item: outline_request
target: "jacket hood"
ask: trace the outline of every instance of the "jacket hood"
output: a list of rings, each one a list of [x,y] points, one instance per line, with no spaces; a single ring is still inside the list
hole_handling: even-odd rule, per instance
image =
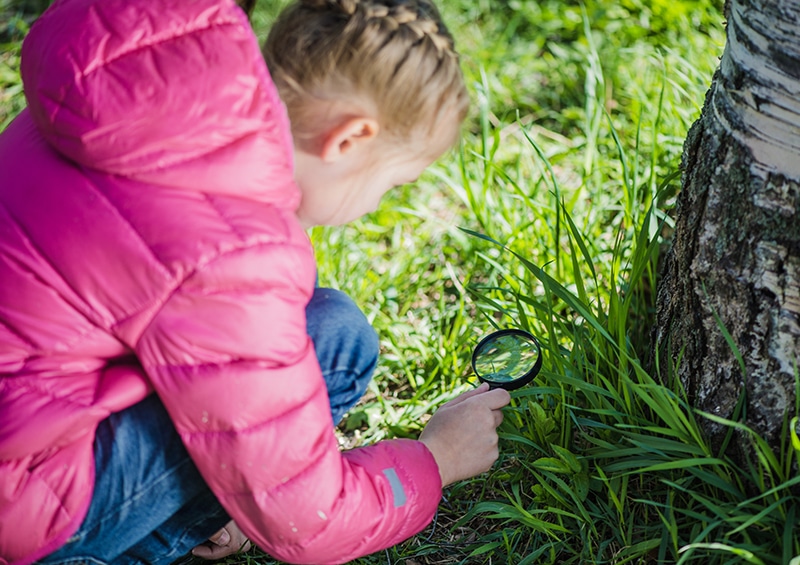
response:
[[[23,45],[21,73],[31,114],[42,135],[58,153],[82,166],[158,185],[221,194],[237,195],[295,208],[300,196],[293,184],[292,146],[289,122],[245,14],[230,0],[102,0],[60,0],[34,24]]]

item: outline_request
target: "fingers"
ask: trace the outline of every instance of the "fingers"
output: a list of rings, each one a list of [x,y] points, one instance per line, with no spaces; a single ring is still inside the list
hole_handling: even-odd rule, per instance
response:
[[[507,405],[510,401],[511,397],[508,391],[502,388],[490,389],[488,384],[484,383],[477,388],[464,393],[448,403],[449,406],[454,406],[466,401],[473,402],[479,402],[488,408],[494,410],[499,409]]]
[[[497,409],[507,405],[510,401],[510,394],[506,390],[499,388],[495,389],[491,389],[487,383],[483,383],[478,387],[468,391],[460,395],[447,403],[450,407],[455,406],[469,400],[472,401],[479,400],[485,403],[490,409]]]
[[[499,427],[502,423],[504,416],[503,412],[500,410],[493,410],[493,415],[495,424],[494,425],[495,429]]]
[[[510,393],[504,389],[497,388],[490,391],[485,394],[481,399],[486,401],[488,407],[494,410],[499,409],[509,404],[511,397]]]
[[[433,414],[420,435],[420,439],[429,449],[438,465],[443,486],[455,481],[475,476],[489,469],[498,458],[499,453],[497,427],[504,421],[502,408],[510,402],[510,394],[504,389],[491,390],[487,384],[483,384],[477,388],[469,391],[444,405]]]
[[[449,406],[454,406],[459,404],[470,398],[474,397],[480,394],[486,393],[489,389],[489,385],[487,383],[483,383],[478,387],[463,393],[446,403]]]

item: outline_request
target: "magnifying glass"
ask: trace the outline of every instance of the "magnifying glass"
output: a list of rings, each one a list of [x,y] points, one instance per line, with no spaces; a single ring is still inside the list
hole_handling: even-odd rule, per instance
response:
[[[517,329],[504,329],[492,333],[482,339],[473,351],[472,360],[472,368],[480,381],[489,383],[490,388],[503,388],[507,390],[513,390],[528,384],[540,371],[542,363],[541,348],[535,337],[526,331]]]

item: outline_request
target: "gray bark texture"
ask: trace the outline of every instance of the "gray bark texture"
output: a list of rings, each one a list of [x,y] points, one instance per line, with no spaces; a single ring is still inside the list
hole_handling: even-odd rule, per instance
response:
[[[743,388],[746,394],[744,421],[776,447],[786,441],[780,430],[785,416],[796,414],[795,379],[800,363],[800,182],[800,0],[730,0],[726,6],[727,44],[698,121],[691,128],[684,147],[682,188],[676,210],[676,226],[672,246],[665,258],[658,294],[655,339],[662,378],[668,374],[681,380],[694,407],[730,419]],[[729,332],[744,361],[744,375],[719,323]],[[713,443],[719,445],[722,428],[707,424]]]

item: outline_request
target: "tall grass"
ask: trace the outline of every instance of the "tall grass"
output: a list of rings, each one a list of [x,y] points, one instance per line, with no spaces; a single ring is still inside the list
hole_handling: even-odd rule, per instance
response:
[[[688,99],[702,100],[702,73],[696,61],[672,49],[649,51],[637,41],[613,54],[603,51],[589,10],[581,10],[583,36],[565,58],[584,56],[582,106],[562,109],[563,116],[539,121],[519,109],[511,121],[498,118],[497,92],[486,69],[475,77],[478,113],[473,137],[466,139],[455,162],[437,176],[454,190],[469,213],[470,250],[480,258],[464,285],[478,311],[477,325],[485,332],[497,327],[520,326],[539,336],[545,351],[545,368],[534,385],[516,392],[502,427],[503,458],[490,476],[453,487],[444,508],[450,539],[438,547],[428,539],[417,548],[433,562],[490,563],[794,563],[800,560],[798,529],[799,478],[792,475],[800,444],[787,417],[784,448],[777,454],[742,424],[693,411],[673,376],[651,374],[649,345],[659,253],[672,222],[668,214],[677,183],[680,141],[693,115],[680,105]],[[732,441],[746,441],[754,451],[753,459],[741,467],[723,450],[714,452],[699,428],[701,418],[712,418],[730,427]],[[631,97],[626,106],[609,104],[609,93],[620,87],[619,76],[629,80],[618,98]],[[625,71],[640,68],[640,79]],[[607,67],[623,61],[625,69]]]
[[[413,297],[396,310],[415,322],[406,327],[391,316],[385,329],[390,373],[378,379],[383,405],[404,406],[460,389],[451,376],[464,375],[469,346],[492,328],[520,326],[540,336],[545,352],[545,368],[534,385],[516,392],[501,429],[503,456],[491,474],[450,487],[435,528],[390,551],[362,562],[489,563],[794,563],[799,561],[797,482],[791,471],[800,447],[787,417],[784,448],[777,454],[739,422],[724,422],[734,432],[730,440],[750,443],[755,456],[742,467],[724,451],[714,451],[701,432],[699,420],[715,417],[693,411],[673,375],[652,374],[650,346],[659,257],[672,226],[670,211],[678,183],[680,153],[685,132],[697,114],[721,47],[721,36],[712,28],[720,14],[710,5],[659,4],[652,8],[677,17],[655,34],[623,32],[620,21],[608,16],[619,6],[507,3],[505,19],[482,10],[488,5],[479,2],[460,13],[472,25],[501,31],[489,42],[484,34],[466,59],[474,87],[476,114],[461,146],[417,187],[421,196],[405,190],[374,217],[341,237],[348,242],[382,231],[391,298],[381,304],[380,291],[369,290],[383,311],[400,297]],[[522,29],[539,25],[555,39],[539,36],[529,43],[514,40]],[[430,287],[449,289],[450,301],[414,301],[414,295],[431,296]],[[318,239],[323,257],[341,257],[329,248],[330,233]],[[531,21],[525,11],[559,14],[550,19]],[[460,211],[452,223],[442,224],[442,209]],[[395,352],[404,352],[401,372],[391,367]],[[455,244],[461,249],[456,259],[439,251]],[[395,278],[398,273],[412,274],[410,284]],[[402,212],[412,228],[398,227]],[[689,47],[676,47],[684,34]],[[437,205],[433,212],[423,210],[433,200]],[[428,325],[445,318],[447,326]]]
[[[714,453],[699,430],[698,419],[709,415],[696,414],[688,405],[679,384],[664,375],[657,379],[648,372],[647,352],[636,348],[628,322],[642,304],[652,303],[649,279],[658,257],[658,238],[651,235],[652,207],[633,217],[633,240],[616,237],[611,262],[595,264],[593,244],[582,237],[564,206],[554,205],[565,231],[564,260],[541,268],[526,258],[527,253],[491,238],[506,257],[490,259],[503,285],[475,285],[471,287],[483,310],[493,312],[496,325],[520,325],[539,335],[545,348],[546,367],[535,386],[514,393],[515,401],[503,425],[503,462],[484,484],[461,485],[458,499],[481,501],[460,506],[467,512],[456,524],[497,522],[498,532],[483,536],[463,562],[471,563],[486,555],[507,563],[732,563],[787,563],[800,552],[797,536],[797,482],[790,469],[798,451],[788,432],[786,449],[776,455],[762,440],[735,422],[725,422],[733,429],[742,429],[758,455],[746,469],[738,466],[724,453]],[[601,290],[596,281],[603,279],[616,282]]]

